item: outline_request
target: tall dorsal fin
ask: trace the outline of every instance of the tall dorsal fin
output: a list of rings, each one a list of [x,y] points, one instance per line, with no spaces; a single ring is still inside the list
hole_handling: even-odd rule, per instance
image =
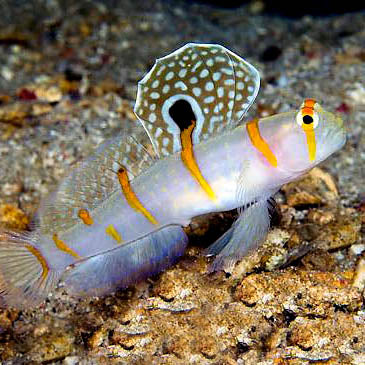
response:
[[[149,152],[147,147],[140,143],[134,135],[123,135],[121,134],[98,147],[94,153],[84,160],[80,162],[60,184],[56,191],[43,201],[37,213],[37,220],[36,225],[40,227],[42,233],[60,232],[69,228],[73,225],[80,222],[80,211],[86,210],[90,212],[108,198],[113,193],[120,190],[117,173],[121,166],[126,170],[130,180],[137,176],[146,168],[152,165],[155,159]],[[154,153],[150,145],[152,154]]]
[[[153,67],[138,84],[137,96],[134,111],[149,135],[156,151],[159,155],[166,156],[181,150],[181,132],[189,127],[194,121],[195,125],[192,133],[192,144],[196,144],[221,131],[225,127],[233,127],[239,122],[255,100],[259,88],[260,80],[258,71],[242,58],[220,45],[189,43],[172,53],[156,61]]]

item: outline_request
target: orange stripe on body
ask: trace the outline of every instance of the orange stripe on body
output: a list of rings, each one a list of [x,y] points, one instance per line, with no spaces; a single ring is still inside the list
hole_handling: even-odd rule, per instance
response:
[[[89,213],[86,209],[80,209],[78,213],[79,218],[82,220],[85,225],[92,225],[94,223],[92,218],[91,217]]]
[[[81,256],[80,256],[74,251],[66,245],[63,241],[58,238],[57,234],[53,234],[53,236],[52,237],[54,242],[58,249],[72,256],[77,259],[81,259]]]
[[[258,124],[258,120],[257,118],[247,123],[246,124],[246,129],[252,144],[257,149],[264,155],[267,160],[273,167],[277,167],[277,160],[275,156],[266,142],[262,137],[259,130]]]
[[[42,276],[41,274],[42,283],[46,278],[47,276],[49,271],[49,267],[46,260],[40,252],[40,251],[31,245],[30,244],[26,244],[25,246],[31,254],[33,254],[37,259],[41,265],[42,267]]]
[[[152,224],[156,225],[160,224],[158,222],[152,215],[142,204],[132,189],[129,180],[128,175],[125,169],[124,168],[120,168],[117,173],[120,185],[121,185],[122,191],[129,205],[138,212],[145,216]]]
[[[122,241],[122,239],[119,233],[115,228],[113,225],[108,225],[106,229],[105,228],[105,232],[109,235],[116,241],[119,243],[123,242]]]
[[[207,194],[209,198],[215,201],[217,198],[214,192],[208,183],[203,177],[197,164],[194,156],[192,140],[192,134],[194,127],[195,129],[196,122],[192,120],[192,124],[187,128],[182,130],[180,135],[182,148],[181,154],[181,158],[184,164],[191,174],[196,180]]]

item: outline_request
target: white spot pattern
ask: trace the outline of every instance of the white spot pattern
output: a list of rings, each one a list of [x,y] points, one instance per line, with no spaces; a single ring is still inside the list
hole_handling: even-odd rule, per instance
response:
[[[161,65],[159,69],[157,70],[156,75],[156,76],[160,76],[162,72],[166,69],[166,66],[165,65]]]
[[[156,129],[155,136],[157,138],[162,134],[163,130],[159,127]]]
[[[201,94],[201,88],[195,87],[194,86],[193,91],[194,95],[197,97],[199,97]]]
[[[212,91],[214,89],[214,85],[213,82],[210,81],[206,83],[205,86],[205,90],[208,91]]]
[[[159,85],[160,81],[157,79],[153,81],[151,85],[152,88],[157,88]]]
[[[185,77],[187,73],[187,69],[185,68],[184,68],[180,70],[178,74],[179,76],[179,77],[183,78]]]
[[[171,80],[174,76],[174,72],[171,71],[167,73],[165,77],[166,82],[167,81]]]
[[[158,153],[164,156],[180,150],[180,129],[171,118],[169,110],[176,101],[183,99],[189,103],[197,120],[192,136],[194,143],[198,143],[201,139],[217,133],[227,125],[234,126],[242,117],[255,99],[259,85],[259,78],[258,73],[251,65],[235,54],[222,46],[195,44],[190,43],[167,56],[157,60],[152,69],[139,83],[135,108],[135,112],[143,124],[148,130]]]
[[[214,81],[218,81],[221,77],[222,76],[221,72],[214,72],[212,77]]]
[[[180,89],[184,91],[186,91],[188,88],[184,82],[180,81],[179,81],[177,82],[176,82],[174,86],[175,86],[176,89]]]
[[[226,60],[224,57],[220,56],[216,56],[215,59],[216,62],[224,62],[225,64]]]
[[[207,69],[203,69],[200,74],[200,76],[199,74],[200,78],[204,78],[208,76],[209,75],[209,71]]]
[[[234,79],[227,79],[224,81],[224,85],[225,85],[229,86],[234,85]]]
[[[214,96],[209,96],[204,99],[204,103],[211,103],[215,100]]]
[[[244,83],[241,81],[240,80],[237,84],[237,89],[239,90],[243,90],[245,87]]]
[[[209,67],[212,67],[214,64],[214,62],[212,58],[210,58],[206,61],[206,65]]]
[[[223,73],[229,76],[232,76],[233,75],[233,71],[235,71],[230,68],[226,68],[222,67],[221,70]]]
[[[161,95],[157,92],[152,92],[150,95],[152,99],[158,99],[160,96]]]
[[[201,66],[203,62],[201,61],[199,61],[195,64],[194,65],[192,69],[192,72],[196,72],[197,69]]]
[[[155,122],[157,118],[156,119],[156,114],[155,113],[151,113],[149,117],[149,121],[152,123],[154,123]]]

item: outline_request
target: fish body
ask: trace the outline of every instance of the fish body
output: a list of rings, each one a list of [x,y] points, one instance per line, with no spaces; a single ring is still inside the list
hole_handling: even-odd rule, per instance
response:
[[[182,228],[198,215],[245,207],[231,229],[208,249],[208,254],[217,256],[212,267],[215,271],[230,266],[263,241],[269,228],[270,200],[282,185],[299,177],[343,146],[346,138],[341,118],[324,110],[314,99],[306,99],[298,110],[241,123],[242,118],[255,99],[259,86],[259,75],[254,67],[224,47],[216,45],[189,44],[157,61],[155,65],[139,84],[135,111],[151,140],[154,150],[154,156],[132,136],[117,137],[98,148],[95,153],[80,164],[61,183],[57,190],[42,202],[35,220],[36,231],[28,234],[7,233],[0,240],[0,290],[7,304],[21,306],[39,302],[51,291],[61,278],[68,290],[77,295],[100,295],[132,284],[173,264],[186,248],[187,238]]]

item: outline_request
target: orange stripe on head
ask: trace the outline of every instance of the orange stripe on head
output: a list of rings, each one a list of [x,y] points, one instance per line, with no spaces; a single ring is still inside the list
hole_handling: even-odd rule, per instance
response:
[[[317,102],[313,99],[305,99],[303,104],[301,108],[301,112],[303,117],[306,115],[308,115],[313,116],[314,110],[314,106],[316,103]]]
[[[311,98],[307,98],[309,99],[305,99],[304,103],[304,107],[307,107],[313,109],[316,102],[316,100]]]
[[[49,267],[46,260],[40,252],[40,251],[31,245],[30,244],[26,244],[25,246],[29,252],[35,256],[41,265],[42,267],[42,274],[41,279],[42,277],[42,283],[46,278],[47,276],[49,271]]]
[[[273,167],[277,167],[277,160],[275,156],[266,142],[262,137],[259,130],[258,124],[258,120],[257,118],[247,123],[246,122],[246,127],[248,135],[254,147],[258,150],[264,155],[266,159]]]
[[[312,119],[314,115],[314,107],[316,103],[315,99],[305,99],[305,100],[301,109],[301,112],[303,120],[302,128],[304,131],[306,135],[307,144],[308,148],[308,153],[310,161],[311,161],[315,160],[316,154],[316,148],[315,133],[313,123],[307,124],[304,121],[306,116],[310,116]]]
[[[90,215],[88,211],[85,209],[80,209],[78,213],[79,218],[82,220],[85,225],[91,225],[93,224],[93,220]]]
[[[316,147],[315,134],[314,129],[310,130],[304,130],[306,135],[308,151],[308,153],[310,161],[314,161],[316,156]]]
[[[180,136],[182,149],[181,154],[181,158],[184,164],[191,174],[196,180],[207,194],[212,201],[218,200],[214,192],[207,181],[203,177],[195,159],[193,150],[192,137],[192,133],[195,127],[196,123],[195,121],[191,121],[191,125],[189,127],[182,130]]]
[[[132,189],[130,183],[127,172],[122,166],[118,171],[117,176],[118,174],[118,179],[124,195],[129,205],[138,212],[145,216],[152,224],[156,225],[160,224],[158,222],[146,208],[142,204]]]
[[[302,107],[301,110],[303,116],[308,115],[312,116],[314,111],[314,109],[312,108],[306,107]]]

